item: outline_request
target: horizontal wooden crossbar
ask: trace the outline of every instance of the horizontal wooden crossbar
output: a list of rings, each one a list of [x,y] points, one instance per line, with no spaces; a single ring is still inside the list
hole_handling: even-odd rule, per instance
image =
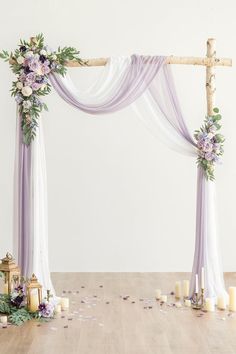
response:
[[[212,66],[232,66],[232,59],[228,58],[222,58],[194,57],[184,57],[170,56],[166,59],[167,64],[178,64],[191,65]],[[105,66],[110,58],[95,58],[93,59],[83,59],[84,65],[79,63],[75,61],[68,61],[66,65],[69,67],[83,67],[90,66],[88,67],[97,66]]]

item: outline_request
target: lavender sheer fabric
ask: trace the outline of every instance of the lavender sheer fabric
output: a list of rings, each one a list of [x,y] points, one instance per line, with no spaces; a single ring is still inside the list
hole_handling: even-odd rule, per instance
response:
[[[51,82],[55,89],[62,98],[73,106],[88,113],[93,114],[109,113],[125,107],[133,102],[136,104],[138,97],[145,98],[147,104],[152,107],[151,110],[155,112],[156,121],[151,124],[153,128],[161,126],[161,119],[165,127],[167,138],[172,144],[173,149],[178,150],[178,145],[182,146],[179,150],[192,156],[197,157],[196,145],[188,129],[180,107],[175,88],[170,66],[165,64],[165,57],[146,57],[133,55],[129,64],[125,70],[122,79],[112,93],[98,103],[96,103],[96,91],[94,96],[87,95],[84,103],[83,93],[78,92],[71,84],[70,80],[64,79],[57,75],[50,75]],[[190,296],[194,295],[195,283],[195,276],[197,273],[201,282],[201,268],[205,267],[205,274],[206,296],[215,297],[218,295],[227,295],[224,288],[223,273],[220,264],[218,248],[217,247],[217,233],[215,225],[216,220],[214,210],[214,202],[213,195],[214,183],[206,181],[202,170],[198,168],[197,201],[197,208],[195,250],[190,289]],[[151,119],[147,117],[150,111],[144,111],[141,119],[148,125],[147,120],[150,124]],[[148,106],[144,104],[144,110]]]
[[[99,85],[95,84],[92,89],[85,92],[79,92],[73,87],[68,75],[64,78],[56,74],[50,74],[51,83],[60,96],[69,104],[87,113],[94,114],[101,114],[114,112],[142,99],[147,103],[146,110],[142,116],[146,123],[151,123],[153,127],[161,126],[166,135],[166,140],[170,141],[175,150],[175,145],[184,153],[197,157],[195,144],[189,132],[182,114],[175,89],[173,80],[169,66],[165,64],[165,57],[149,57],[133,55],[125,58],[111,59],[105,67],[104,72],[98,81]],[[208,296],[214,296],[225,293],[222,272],[220,266],[217,244],[216,232],[214,222],[214,212],[212,208],[214,201],[210,192],[213,187],[213,183],[207,182],[202,171],[198,169],[197,210],[195,252],[191,285],[191,295],[193,294],[195,274],[201,275],[200,269],[204,265],[206,272],[205,282]],[[31,210],[28,194],[35,188],[36,180],[32,179],[30,172],[30,159],[32,161],[32,155],[30,158],[30,149],[22,145],[21,136],[18,138],[19,153],[16,154],[16,200],[19,207],[16,215],[18,255],[25,276],[29,271],[28,260],[32,258],[32,253],[36,257],[43,249],[31,242],[41,225],[45,223],[44,217],[36,225],[33,233],[29,231],[29,219],[36,219],[36,206]],[[50,275],[48,267],[42,266],[48,262],[46,251],[44,261],[38,262],[38,270],[42,275],[45,284],[50,282]],[[41,209],[41,214],[45,216],[45,200],[41,204],[36,201]],[[43,142],[38,143],[38,152],[42,157]],[[39,183],[44,179],[44,171],[39,177],[38,186],[42,186],[46,183]],[[47,236],[46,227],[42,227],[45,242]],[[154,118],[144,118],[149,115],[150,110]],[[45,170],[41,157],[41,169]]]

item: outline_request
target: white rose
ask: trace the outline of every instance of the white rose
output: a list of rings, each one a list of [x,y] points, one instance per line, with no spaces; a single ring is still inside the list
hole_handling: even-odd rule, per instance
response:
[[[23,86],[22,82],[18,81],[16,85],[16,86],[20,91],[23,87]]]
[[[40,51],[40,54],[46,56],[47,55],[47,51],[43,49]]]
[[[32,57],[34,55],[33,51],[28,51],[25,56],[27,58]]]
[[[55,56],[54,54],[52,57],[53,60],[56,60],[57,58],[56,54]]]
[[[32,93],[32,89],[28,86],[26,86],[22,88],[22,94],[27,97],[31,95]]]
[[[17,58],[17,63],[21,65],[22,64],[24,63],[24,57],[20,56]]]

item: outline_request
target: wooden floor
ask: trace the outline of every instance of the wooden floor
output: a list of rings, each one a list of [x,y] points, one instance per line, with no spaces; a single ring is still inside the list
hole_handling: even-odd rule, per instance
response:
[[[118,354],[207,354],[211,353],[228,354],[236,354],[236,315],[223,311],[217,311],[213,313],[205,313],[200,316],[199,312],[186,308],[179,309],[168,306],[161,307],[154,299],[154,290],[159,287],[166,293],[171,293],[176,280],[186,279],[190,276],[185,273],[54,273],[52,277],[58,296],[67,291],[64,295],[69,297],[71,304],[69,312],[64,312],[58,318],[47,323],[30,322],[20,327],[11,326],[6,329],[0,329],[0,354]],[[236,285],[236,273],[229,273],[225,275],[226,285]],[[170,302],[174,301],[170,295]]]

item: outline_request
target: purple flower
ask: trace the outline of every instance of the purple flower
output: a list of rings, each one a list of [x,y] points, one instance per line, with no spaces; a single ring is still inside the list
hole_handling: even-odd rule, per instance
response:
[[[48,65],[44,63],[43,65],[42,63],[41,69],[43,74],[45,74],[45,75],[49,73],[50,71],[50,69]]]
[[[17,103],[17,104],[21,104],[23,100],[23,99],[22,95],[18,94],[17,95],[16,93],[15,100]]]
[[[205,155],[205,159],[208,161],[212,161],[214,159],[215,155],[213,153],[209,152],[208,151]]]
[[[25,79],[26,85],[30,85],[34,82],[36,77],[35,73],[31,72],[27,74]]]
[[[23,286],[19,285],[19,286],[14,289],[14,290],[10,295],[10,300],[12,305],[18,307],[24,306],[25,294]]]
[[[35,82],[31,85],[31,88],[35,91],[39,90],[41,88],[42,84]]]
[[[53,317],[54,312],[54,308],[53,304],[52,304],[48,302],[42,302],[39,306],[39,314],[41,317],[48,318]]]
[[[29,66],[30,70],[34,72],[36,72],[40,70],[40,68],[41,64],[40,64],[39,60],[35,59],[37,58],[32,58],[30,61]]]

